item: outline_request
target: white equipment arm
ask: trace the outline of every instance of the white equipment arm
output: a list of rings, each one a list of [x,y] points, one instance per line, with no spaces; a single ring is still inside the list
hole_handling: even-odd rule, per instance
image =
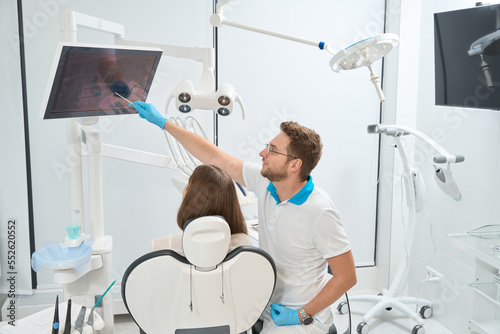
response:
[[[403,135],[412,134],[419,138],[423,140],[436,150],[440,155],[436,155],[433,159],[434,163],[456,163],[463,162],[465,159],[463,155],[452,155],[447,152],[444,148],[429,137],[421,132],[417,130],[413,129],[409,127],[397,125],[389,125],[375,124],[373,125],[369,125],[367,129],[368,133],[380,133],[385,134],[389,136],[399,136]]]

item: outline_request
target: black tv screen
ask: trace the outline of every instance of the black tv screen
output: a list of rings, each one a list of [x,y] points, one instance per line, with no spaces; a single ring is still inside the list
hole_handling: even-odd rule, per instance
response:
[[[60,43],[57,50],[45,97],[42,111],[44,119],[66,118],[74,118],[96,116],[131,114],[138,112],[132,107],[128,107],[128,102],[123,99],[119,95],[131,101],[145,101],[151,85],[162,54],[161,49],[117,46],[88,45]]]
[[[435,82],[435,101],[436,105],[494,109],[500,110],[500,5],[487,5],[467,9],[438,13],[434,14]]]

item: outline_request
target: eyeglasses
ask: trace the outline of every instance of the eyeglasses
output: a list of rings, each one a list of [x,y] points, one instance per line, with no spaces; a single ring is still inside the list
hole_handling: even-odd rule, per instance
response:
[[[298,159],[297,157],[293,156],[278,152],[274,150],[272,150],[269,143],[266,143],[265,148],[266,146],[266,157],[268,157],[271,152],[285,156],[290,157],[294,159]]]

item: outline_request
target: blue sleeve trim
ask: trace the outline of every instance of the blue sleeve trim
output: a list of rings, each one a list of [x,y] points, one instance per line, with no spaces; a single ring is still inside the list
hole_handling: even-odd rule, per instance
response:
[[[324,48],[325,42],[320,42],[318,46],[322,51]]]

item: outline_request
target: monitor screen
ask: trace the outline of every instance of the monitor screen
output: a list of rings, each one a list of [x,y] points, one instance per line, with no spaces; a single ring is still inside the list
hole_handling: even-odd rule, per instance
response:
[[[475,108],[500,109],[500,5],[488,5],[466,9],[434,14],[435,96],[435,105],[455,106]]]
[[[137,113],[124,98],[131,101],[145,101],[151,85],[162,54],[161,49],[136,47],[87,45],[79,44],[59,43],[42,108],[43,119],[49,119],[131,114]]]

